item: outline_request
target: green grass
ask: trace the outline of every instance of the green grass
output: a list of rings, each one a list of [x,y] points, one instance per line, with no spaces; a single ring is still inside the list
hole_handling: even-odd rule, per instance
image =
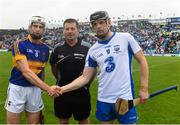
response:
[[[154,98],[148,101],[146,104],[140,105],[137,107],[139,119],[138,123],[141,124],[176,124],[180,123],[180,92],[170,91]],[[180,83],[180,57],[147,57],[148,62],[149,66],[150,77],[149,78],[149,92],[151,93],[157,90],[159,90],[169,86],[175,85],[179,85]],[[8,85],[8,80],[12,66],[11,57],[11,53],[9,52],[7,53],[0,53],[0,113],[0,124],[5,124],[6,122],[6,112],[4,108],[4,104],[6,97],[6,92]],[[45,121],[48,125],[48,123],[54,124],[58,123],[58,121],[54,115],[53,106],[53,98],[47,96],[49,95],[45,94],[43,96],[45,106],[44,111],[45,117]],[[98,122],[95,117],[96,104],[97,90],[97,80],[95,80],[92,84],[90,89],[91,91],[91,97],[92,109],[90,119],[91,123],[98,123]],[[138,96],[140,84],[139,77],[139,71],[137,63],[136,64],[134,60],[133,63],[133,74],[135,86],[136,96]],[[55,83],[55,80],[51,74],[49,64],[46,70],[46,82],[52,85]],[[21,123],[25,123],[25,117],[23,116],[21,120]],[[78,123],[72,119],[71,119],[70,123]]]

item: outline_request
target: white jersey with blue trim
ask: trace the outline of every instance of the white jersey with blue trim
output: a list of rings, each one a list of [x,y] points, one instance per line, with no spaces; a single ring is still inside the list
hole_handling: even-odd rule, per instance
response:
[[[86,66],[89,67],[98,67],[98,100],[103,102],[114,103],[118,97],[125,99],[133,99],[135,95],[134,92],[134,85],[132,77],[132,57],[133,55],[141,50],[140,46],[138,44],[133,37],[133,36],[128,33],[113,33],[113,34],[108,40],[104,41],[99,41],[94,44],[90,49],[86,58]]]

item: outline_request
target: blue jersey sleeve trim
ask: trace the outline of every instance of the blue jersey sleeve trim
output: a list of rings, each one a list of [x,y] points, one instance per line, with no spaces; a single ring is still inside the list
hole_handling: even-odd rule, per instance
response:
[[[94,60],[89,56],[88,61],[88,66],[91,67],[96,67],[97,66],[97,62]]]
[[[128,45],[128,49],[129,63],[129,67],[130,75],[131,85],[131,89],[133,100],[135,97],[135,92],[134,87],[134,83],[132,75],[132,57],[134,54],[130,45]]]

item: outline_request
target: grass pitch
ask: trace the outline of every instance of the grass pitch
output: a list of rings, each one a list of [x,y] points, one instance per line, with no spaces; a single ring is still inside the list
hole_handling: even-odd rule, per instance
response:
[[[137,107],[139,120],[138,119],[138,124],[180,124],[180,92],[171,91],[166,93],[165,93],[154,98],[148,101],[146,104],[140,105]],[[179,85],[180,87],[180,57],[146,57],[148,62],[149,68],[149,92],[151,93],[158,90],[174,85]],[[11,53],[9,52],[1,52],[0,55],[0,124],[5,124],[6,122],[6,111],[4,108],[4,104],[6,97],[6,92],[8,85],[8,79],[10,75],[11,69],[12,68]],[[58,121],[54,115],[53,106],[53,98],[47,96],[49,95],[45,94],[43,96],[45,107],[43,111],[45,115],[45,123],[50,124],[54,124],[58,123]],[[94,80],[94,81],[91,86],[90,91],[91,89],[91,97],[92,109],[90,119],[91,123],[95,123],[94,124],[98,123],[98,122],[95,117],[96,106],[97,90],[97,80]],[[138,96],[140,85],[139,75],[139,71],[137,63],[133,60],[133,77],[134,79],[136,96]],[[55,84],[55,80],[52,75],[50,70],[50,66],[48,65],[46,69],[46,79],[45,81],[51,85]],[[21,123],[25,123],[25,118],[24,115],[21,119]],[[70,123],[78,123],[72,119],[71,119]]]

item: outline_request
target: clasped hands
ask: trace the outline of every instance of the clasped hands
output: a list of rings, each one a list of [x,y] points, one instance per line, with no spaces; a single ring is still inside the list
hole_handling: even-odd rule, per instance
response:
[[[61,87],[60,87],[56,85],[52,85],[51,87],[50,85],[50,88],[48,92],[48,95],[53,97],[57,97],[61,95],[62,95],[62,91]]]

